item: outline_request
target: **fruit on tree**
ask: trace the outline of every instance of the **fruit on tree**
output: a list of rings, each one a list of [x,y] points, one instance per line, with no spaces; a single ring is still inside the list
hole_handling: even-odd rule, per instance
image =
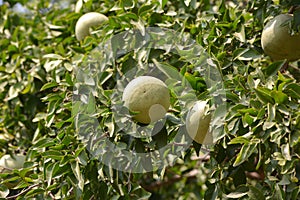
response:
[[[262,31],[261,42],[262,47],[266,55],[270,56],[273,61],[288,59],[286,61],[294,61],[300,59],[300,34],[291,35],[290,30],[290,25],[293,18],[293,14],[280,14],[268,22]]]
[[[100,13],[94,12],[90,12],[81,16],[78,20],[75,26],[75,35],[76,37],[79,41],[84,39],[86,36],[90,35],[90,28],[97,26],[99,26],[105,22],[108,21],[108,18],[104,15]]]
[[[211,120],[211,115],[209,112],[209,106],[207,102],[208,101],[197,101],[194,105],[189,111],[186,118],[186,128],[187,132],[192,139],[196,142],[200,144],[209,145],[213,144],[213,139],[212,134],[209,129]]]
[[[135,120],[141,123],[146,124],[160,120],[164,117],[170,105],[170,95],[169,90],[164,82],[157,78],[150,76],[141,76],[131,80],[125,88],[123,93],[122,100],[124,101],[124,105],[132,112],[137,113],[133,117]]]
[[[7,154],[7,155],[2,156],[0,160],[0,171],[3,172],[8,172],[9,170],[18,169],[22,168],[25,162],[25,160],[26,156],[21,154],[14,155],[12,156]]]
[[[26,156],[21,154],[14,155],[12,156],[7,154],[3,156],[2,156],[0,160],[0,173],[7,173],[15,169],[19,169],[23,168],[23,164],[24,166]],[[12,180],[8,182],[5,182],[4,184],[8,189],[13,188],[19,184],[20,182],[20,180],[18,179],[16,180]]]

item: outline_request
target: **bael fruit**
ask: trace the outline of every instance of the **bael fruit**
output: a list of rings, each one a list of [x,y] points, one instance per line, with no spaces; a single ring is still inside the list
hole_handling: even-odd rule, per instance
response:
[[[124,102],[124,104],[130,111],[138,113],[132,117],[137,121],[144,124],[148,124],[152,122],[158,121],[160,119],[164,117],[170,105],[170,96],[169,91],[167,87],[164,82],[157,78],[150,76],[141,76],[136,78],[129,82],[125,89],[123,93],[122,99]]]
[[[2,156],[0,160],[0,168],[1,172],[8,172],[9,170],[18,169],[22,168],[25,162],[25,160],[26,156],[21,154],[14,155],[12,156],[7,154],[7,155]]]
[[[186,122],[186,126],[187,132],[192,139],[196,142],[200,144],[209,145],[213,144],[213,139],[212,134],[209,130],[211,118],[211,114],[208,113],[209,107],[209,106],[206,101],[197,101],[187,114]]]
[[[90,35],[90,28],[95,26],[99,26],[105,22],[109,20],[108,19],[105,15],[95,12],[90,12],[81,16],[78,20],[75,26],[75,34],[78,41],[79,39],[79,41],[83,39],[87,36]]]
[[[294,61],[300,59],[300,34],[290,35],[290,24],[293,19],[293,14],[280,14],[267,23],[263,30],[261,38],[261,44],[264,51],[266,55],[270,56],[273,61],[288,59],[286,61]]]
[[[14,155],[12,156],[7,154],[3,156],[2,156],[0,160],[0,173],[8,173],[12,170],[16,169],[20,169],[24,167],[22,166],[24,165],[26,156],[21,154]],[[20,183],[20,179],[18,179],[14,180],[8,181],[4,183],[5,186],[10,189],[15,187],[16,186]],[[11,176],[9,175],[5,178],[9,178]]]

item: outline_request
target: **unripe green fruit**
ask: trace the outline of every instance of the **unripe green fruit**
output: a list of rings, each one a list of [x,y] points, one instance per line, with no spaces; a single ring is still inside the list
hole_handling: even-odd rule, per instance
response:
[[[108,19],[105,15],[95,12],[91,12],[83,15],[79,18],[75,26],[75,33],[76,37],[79,41],[84,39],[86,36],[90,35],[90,28],[95,26],[99,26],[105,22],[109,20]]]
[[[293,20],[293,15],[289,14],[280,14],[272,19],[271,21],[266,24],[262,33],[261,40],[261,44],[264,51],[266,55],[270,56],[273,61],[288,59],[286,60],[290,61],[294,61],[300,59],[300,34],[291,35],[289,29],[289,23]]]
[[[205,101],[197,101],[193,107],[192,107],[188,113],[186,120],[186,126],[187,132],[192,139],[196,142],[200,144],[209,145],[213,144],[213,139],[212,134],[209,130],[209,128],[211,120],[211,114],[207,113],[209,108],[207,102]]]
[[[10,155],[5,155],[1,157],[0,162],[0,168],[1,172],[8,172],[8,170],[18,169],[23,168],[23,164],[24,166],[26,156],[24,155],[18,154],[20,155],[14,155],[13,157]]]
[[[124,102],[124,104],[130,111],[138,113],[132,117],[137,121],[144,124],[148,124],[152,122],[158,121],[160,119],[164,117],[170,105],[170,96],[169,91],[167,87],[164,82],[157,78],[149,76],[141,76],[134,79],[125,87],[122,99]]]

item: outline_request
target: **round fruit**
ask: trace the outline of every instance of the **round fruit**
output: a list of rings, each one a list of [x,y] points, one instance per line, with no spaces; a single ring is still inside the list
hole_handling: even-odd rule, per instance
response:
[[[20,155],[14,155],[13,157],[10,155],[5,155],[1,157],[0,162],[0,171],[3,172],[8,172],[9,170],[18,169],[22,168],[25,162],[25,160],[26,156],[24,155],[18,154]]]
[[[102,24],[107,21],[108,21],[108,19],[105,15],[95,12],[91,12],[83,15],[79,18],[75,26],[75,33],[76,37],[79,41],[83,39],[87,36],[90,35],[90,28],[96,26],[98,26]]]
[[[264,51],[273,61],[286,59],[289,61],[294,61],[300,59],[300,34],[291,35],[289,25],[293,18],[293,14],[280,14],[272,19],[271,21],[266,24],[262,33],[261,40],[261,44]]]
[[[212,134],[209,130],[210,123],[211,119],[211,114],[208,114],[208,109],[209,109],[208,105],[206,101],[197,101],[193,107],[192,107],[188,113],[186,120],[186,126],[187,132],[192,139],[198,143],[206,145],[210,145],[213,144],[213,139]]]
[[[137,113],[133,118],[137,121],[144,124],[148,124],[152,122],[158,121],[160,119],[164,117],[170,105],[170,96],[169,91],[167,87],[164,82],[157,78],[150,76],[141,76],[136,78],[129,82],[124,91],[122,99],[124,101],[124,105],[131,111]]]

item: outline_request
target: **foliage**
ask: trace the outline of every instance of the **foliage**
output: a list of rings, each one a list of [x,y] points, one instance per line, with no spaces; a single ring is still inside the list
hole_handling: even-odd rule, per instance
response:
[[[17,13],[11,9],[16,2],[11,0],[0,7],[0,140],[1,154],[23,153],[28,157],[23,169],[0,174],[0,197],[9,199],[165,199],[298,199],[300,194],[300,77],[298,62],[292,62],[286,72],[278,72],[285,62],[273,62],[263,54],[260,43],[260,37],[263,26],[271,17],[288,10],[297,1],[256,0],[252,1],[192,0],[158,1],[128,0],[110,1],[106,0],[96,1],[88,0],[48,2],[49,1],[20,1],[31,13]],[[209,57],[206,65],[216,67],[221,74],[226,94],[226,107],[225,120],[221,130],[215,123],[217,140],[214,146],[204,148],[194,142],[173,165],[145,173],[136,173],[124,172],[103,164],[92,154],[84,140],[78,133],[78,117],[73,109],[80,108],[96,110],[96,120],[102,125],[98,128],[105,132],[113,143],[128,149],[145,152],[159,148],[172,140],[182,125],[174,123],[175,119],[182,119],[179,97],[174,90],[172,96],[172,109],[166,124],[157,137],[152,137],[149,141],[127,137],[125,132],[119,131],[111,106],[113,102],[113,92],[121,75],[131,70],[141,60],[143,52],[130,52],[121,56],[104,71],[95,76],[102,86],[94,92],[95,101],[82,105],[74,105],[79,89],[85,90],[92,83],[90,79],[78,83],[77,70],[86,70],[85,62],[98,44],[112,36],[134,28],[142,31],[143,27],[158,27],[171,29],[182,35],[188,34],[202,46]],[[153,63],[172,66],[191,86],[198,99],[208,99],[212,102],[204,77],[189,63],[184,63],[185,57],[158,50],[151,50],[148,54],[149,63]],[[110,22],[101,27],[96,27],[94,33],[81,42],[76,41],[74,29],[77,20],[82,14],[91,11],[96,11],[106,15]],[[83,120],[90,120],[93,113],[83,113]],[[294,21],[297,26],[298,13],[296,11]],[[87,126],[86,130],[91,132],[94,126]],[[143,166],[147,167],[146,160]]]

